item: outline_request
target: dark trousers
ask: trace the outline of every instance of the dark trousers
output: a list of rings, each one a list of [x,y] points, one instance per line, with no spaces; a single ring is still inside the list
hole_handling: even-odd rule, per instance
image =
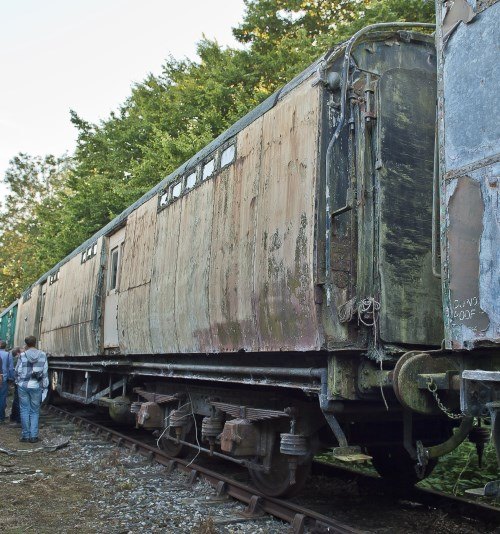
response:
[[[14,387],[14,393],[13,400],[10,417],[10,421],[19,423],[21,422],[19,404],[19,402],[18,389],[16,384]]]
[[[6,421],[5,420],[5,411],[7,399],[8,391],[8,383],[4,375],[4,379],[0,387],[0,422]]]

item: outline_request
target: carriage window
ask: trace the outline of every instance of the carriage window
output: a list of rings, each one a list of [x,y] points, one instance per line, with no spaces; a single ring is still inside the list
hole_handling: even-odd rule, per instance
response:
[[[178,198],[180,195],[182,191],[182,184],[183,183],[179,182],[172,187],[172,198]]]
[[[120,248],[116,247],[111,251],[110,258],[109,284],[109,290],[115,290],[117,287],[118,264],[119,254],[119,249]]]
[[[165,206],[168,202],[169,193],[168,190],[164,192],[163,192],[160,199],[160,206]]]
[[[93,256],[97,254],[97,243],[95,243],[92,248],[92,254]]]
[[[190,189],[195,186],[196,180],[196,172],[193,172],[186,177],[186,189]]]
[[[236,149],[235,151],[235,145],[233,144],[225,149],[222,153],[221,158],[221,168],[222,168],[228,165],[234,161]]]
[[[214,174],[215,168],[215,160],[211,159],[204,165],[203,169],[202,180],[206,180],[206,179]]]
[[[85,249],[82,253],[81,259],[81,263],[85,263],[87,259],[87,252]]]
[[[92,251],[92,246],[89,246],[87,249],[87,258],[89,259],[93,256]]]

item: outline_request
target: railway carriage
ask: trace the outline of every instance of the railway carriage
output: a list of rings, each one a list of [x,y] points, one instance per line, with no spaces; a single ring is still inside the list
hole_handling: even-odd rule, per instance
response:
[[[461,1],[445,6],[437,1],[437,43],[439,80],[438,87],[438,119],[439,143],[438,148],[441,208],[440,222],[443,286],[444,345],[455,357],[456,367],[460,370],[461,413],[471,426],[473,417],[491,417],[493,442],[500,462],[500,419],[497,415],[500,405],[500,212],[499,196],[500,176],[500,126],[495,117],[500,109],[499,91],[500,77],[500,64],[498,60],[498,44],[500,40],[500,2],[495,0],[471,2]],[[477,426],[470,431],[469,439],[478,445],[478,452],[488,439],[488,431]],[[499,481],[487,483],[482,492],[490,495],[499,494]]]
[[[411,23],[394,23],[363,29],[346,43],[334,48],[151,190],[29,288],[17,303],[16,344],[27,334],[38,334],[41,348],[49,353],[52,388],[63,397],[104,407],[119,421],[132,422],[157,433],[159,444],[175,456],[193,446],[247,467],[258,489],[269,495],[291,495],[303,485],[314,453],[322,446],[332,446],[335,457],[349,462],[371,458],[380,473],[393,481],[412,483],[428,474],[438,457],[459,444],[472,429],[472,415],[448,418],[436,401],[449,412],[460,408],[460,374],[469,366],[468,359],[440,349],[443,335],[435,160],[436,56],[433,37],[411,31]]]
[[[6,341],[8,347],[11,347],[13,345],[16,325],[17,309],[17,300],[0,313],[0,340]]]

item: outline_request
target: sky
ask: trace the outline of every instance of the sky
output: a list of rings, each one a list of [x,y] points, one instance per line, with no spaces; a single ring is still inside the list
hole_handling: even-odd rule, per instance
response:
[[[76,143],[76,130],[70,122],[70,110],[76,111],[80,117],[90,122],[102,121],[129,96],[132,85],[143,80],[150,73],[159,74],[165,59],[170,55],[178,59],[185,57],[196,59],[196,43],[204,36],[216,39],[221,45],[237,46],[230,29],[243,20],[244,0],[0,0],[0,181],[4,176],[10,159],[20,152],[36,155],[72,153]],[[5,195],[4,185],[0,184],[0,194]]]

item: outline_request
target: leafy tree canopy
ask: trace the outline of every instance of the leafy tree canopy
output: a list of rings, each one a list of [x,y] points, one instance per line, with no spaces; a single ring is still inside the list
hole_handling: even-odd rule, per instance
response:
[[[66,184],[72,165],[71,159],[66,156],[59,158],[52,156],[34,157],[21,153],[12,159],[5,175],[4,182],[10,186],[10,192],[4,201],[0,213],[0,252],[2,259],[0,267],[0,294],[4,307],[17,298],[21,292],[54,264],[56,259],[63,257],[66,251],[60,246],[63,241],[61,233],[68,230],[64,216],[64,205],[66,190]]]

